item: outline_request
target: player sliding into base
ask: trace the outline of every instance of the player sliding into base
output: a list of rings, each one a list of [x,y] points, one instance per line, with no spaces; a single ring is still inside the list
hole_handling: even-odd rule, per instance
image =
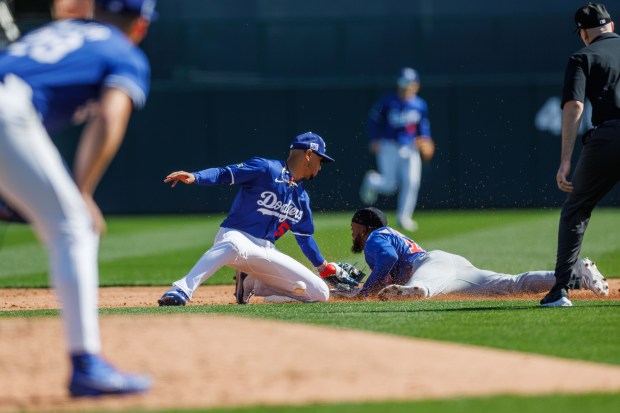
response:
[[[548,291],[555,283],[554,271],[530,271],[516,275],[502,274],[487,270],[478,269],[464,257],[439,250],[427,251],[422,248],[414,241],[388,226],[385,214],[377,208],[369,207],[357,211],[353,216],[351,225],[353,246],[352,250],[356,253],[364,252],[365,260],[372,271],[362,288],[344,295],[362,298],[376,295],[383,300],[399,297],[426,298],[453,293],[479,295],[523,293],[539,293]],[[592,261],[586,258],[581,261],[582,286],[593,291],[598,296],[609,296],[609,286]]]
[[[174,282],[172,287],[158,300],[159,306],[181,306],[191,299],[196,289],[222,266],[229,266],[237,270],[235,295],[239,304],[246,304],[252,295],[261,296],[283,296],[306,302],[323,302],[329,299],[329,288],[323,279],[345,273],[336,263],[329,263],[323,258],[313,237],[314,227],[309,197],[302,185],[301,180],[311,180],[320,172],[322,163],[335,161],[326,152],[324,140],[317,134],[308,132],[295,137],[291,144],[287,161],[271,160],[255,157],[242,163],[190,173],[184,171],[172,172],[163,182],[172,182],[173,187],[179,182],[211,186],[216,185],[239,185],[240,189],[227,216],[215,238],[215,243],[198,261],[186,276]],[[273,243],[289,230],[294,234],[298,244],[305,255],[317,269],[321,278],[317,276],[304,265],[276,249]]]

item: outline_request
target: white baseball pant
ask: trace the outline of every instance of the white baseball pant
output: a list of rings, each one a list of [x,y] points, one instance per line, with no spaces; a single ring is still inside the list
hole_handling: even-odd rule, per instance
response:
[[[8,75],[0,86],[0,194],[17,210],[32,223],[37,234],[49,250],[51,281],[55,288],[62,306],[62,315],[69,342],[69,348],[72,353],[100,353],[100,340],[98,320],[98,279],[97,256],[99,239],[94,230],[93,223],[86,205],[57,150],[40,121],[31,101],[32,92],[29,86],[19,78]]]
[[[278,295],[290,297],[300,301],[309,302],[323,302],[329,299],[329,288],[323,280],[302,264],[279,251],[272,242],[254,237],[244,232],[227,228],[220,228],[215,238],[214,244],[197,262],[185,277],[173,283],[173,286],[182,290],[191,298],[197,288],[223,266],[228,266],[249,274],[256,278],[258,284],[265,284],[260,288],[255,284],[257,296],[264,290],[266,295]]]
[[[429,297],[446,294],[455,293],[479,294],[483,295],[494,294],[509,294],[521,292],[537,293],[548,291],[555,283],[554,271],[530,271],[516,275],[502,274],[487,270],[478,269],[464,257],[439,250],[428,251],[424,256],[415,261],[413,265],[413,275],[406,285],[411,287],[416,286],[426,291]]]
[[[393,141],[381,140],[379,151],[376,156],[379,175],[368,175],[368,185],[372,190],[385,195],[393,195],[398,189],[397,212],[397,217],[399,221],[412,219],[417,203],[421,180],[422,166],[421,158],[418,150],[413,144],[407,145],[402,145]]]

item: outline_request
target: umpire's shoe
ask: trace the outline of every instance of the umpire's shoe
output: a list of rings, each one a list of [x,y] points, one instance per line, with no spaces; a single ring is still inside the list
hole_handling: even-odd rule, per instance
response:
[[[187,301],[189,300],[189,296],[185,292],[178,288],[173,287],[162,296],[158,301],[159,306],[185,306]]]
[[[567,291],[564,289],[554,290],[553,288],[540,302],[541,307],[568,307],[572,306],[572,302],[569,300]]]
[[[244,272],[237,270],[235,277],[235,293],[234,293],[236,300],[237,304],[248,304],[250,299],[254,294],[254,290],[249,288],[244,288],[244,283],[248,276],[248,274]]]
[[[72,355],[72,373],[69,385],[69,391],[72,397],[88,397],[108,395],[123,394],[141,393],[150,389],[151,385],[151,380],[147,375],[131,374],[121,373],[97,355],[90,354]]]

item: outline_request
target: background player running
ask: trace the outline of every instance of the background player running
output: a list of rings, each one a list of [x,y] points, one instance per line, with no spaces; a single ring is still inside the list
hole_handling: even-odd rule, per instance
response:
[[[376,203],[378,194],[392,195],[398,191],[397,210],[397,218],[400,226],[409,231],[415,231],[418,225],[412,218],[416,207],[422,172],[421,154],[425,160],[431,159],[434,153],[435,146],[431,138],[430,121],[428,117],[428,107],[426,101],[417,95],[420,85],[418,73],[413,68],[403,68],[397,82],[397,91],[381,98],[372,108],[369,115],[368,128],[370,139],[370,151],[375,154],[378,171],[367,171],[360,190],[361,201],[369,205]]]
[[[121,374],[99,356],[101,348],[98,318],[98,280],[97,255],[100,233],[104,231],[105,223],[101,212],[93,199],[93,194],[101,177],[122,142],[133,107],[144,106],[149,89],[150,65],[144,53],[136,46],[146,35],[156,2],[150,0],[100,0],[96,15],[101,22],[85,20],[62,20],[48,24],[13,43],[0,57],[0,195],[33,225],[38,235],[48,247],[52,281],[60,300],[73,368],[69,386],[72,396],[141,392],[151,387],[147,376]],[[70,175],[49,135],[68,123],[84,104],[91,108],[89,120],[83,131],[75,158],[74,177]]]
[[[384,300],[399,296],[429,298],[434,296],[458,292],[462,293],[486,295],[491,294],[507,294],[521,292],[537,293],[547,291],[555,282],[554,271],[531,271],[516,275],[502,274],[487,270],[478,269],[464,257],[438,250],[426,251],[410,238],[387,226],[387,219],[383,212],[376,208],[370,207],[357,211],[353,216],[351,225],[353,245],[352,250],[357,253],[364,252],[365,259],[372,272],[357,295],[359,298],[375,295]],[[581,262],[581,274],[583,287],[591,290],[598,296],[608,296],[608,284],[589,258]]]
[[[202,185],[236,185],[240,187],[229,213],[216,236],[214,244],[198,261],[186,276],[174,282],[172,288],[158,300],[159,306],[170,306],[185,305],[199,286],[224,265],[237,269],[236,295],[239,304],[247,303],[251,296],[283,296],[306,302],[328,301],[329,289],[325,282],[302,264],[276,249],[273,243],[290,230],[294,235],[303,253],[317,269],[321,276],[325,278],[343,271],[336,263],[326,263],[313,237],[314,227],[309,197],[301,181],[314,179],[321,169],[321,163],[335,161],[326,152],[324,140],[316,133],[308,132],[293,138],[287,161],[272,160],[256,157],[238,164],[207,169],[192,173],[181,171],[171,173],[164,181],[174,186],[179,182]]]

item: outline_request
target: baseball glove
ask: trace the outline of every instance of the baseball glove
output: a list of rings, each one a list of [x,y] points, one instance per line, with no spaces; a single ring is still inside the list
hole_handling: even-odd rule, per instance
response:
[[[432,159],[434,155],[436,147],[434,142],[431,138],[427,137],[423,137],[415,139],[415,144],[418,149],[423,160],[428,161]]]
[[[338,290],[348,290],[359,285],[360,283],[350,276],[348,272],[343,269],[339,263],[331,262],[326,265],[326,266],[319,274],[328,285],[332,288]]]
[[[339,266],[345,271],[349,274],[349,276],[359,283],[362,282],[366,275],[364,272],[356,267],[357,263],[352,264],[344,262],[338,262]]]

